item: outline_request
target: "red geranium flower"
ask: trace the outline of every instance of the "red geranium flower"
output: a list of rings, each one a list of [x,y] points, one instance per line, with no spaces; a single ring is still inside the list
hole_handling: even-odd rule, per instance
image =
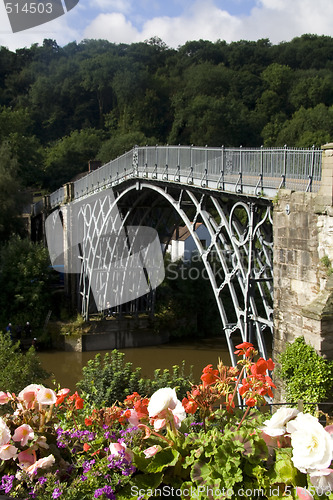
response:
[[[268,368],[268,364],[266,360],[263,358],[259,358],[256,363],[252,365],[250,369],[252,374],[252,375],[256,376],[265,374]]]
[[[195,413],[198,407],[198,405],[194,400],[190,400],[185,397],[184,397],[182,401],[182,404],[186,412],[186,413],[193,414]]]
[[[203,385],[206,386],[211,384],[215,382],[219,373],[217,369],[213,370],[212,365],[213,364],[209,364],[203,369],[203,373],[201,376],[201,380],[203,381]]]
[[[250,407],[254,407],[255,406],[257,402],[255,398],[251,397],[249,398],[245,401],[246,405]]]
[[[236,346],[236,348],[237,350],[233,352],[237,355],[243,355],[250,356],[254,351],[255,350],[253,344],[248,342],[244,342]]]

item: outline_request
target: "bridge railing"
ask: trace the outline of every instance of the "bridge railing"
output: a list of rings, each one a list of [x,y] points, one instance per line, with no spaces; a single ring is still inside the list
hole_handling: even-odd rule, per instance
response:
[[[114,186],[125,179],[134,177],[155,179],[165,181],[187,183],[209,188],[248,193],[270,195],[282,187],[302,191],[319,191],[321,176],[321,163],[322,153],[321,149],[275,148],[219,148],[184,146],[147,146],[145,147],[136,147],[118,158],[107,163],[74,183],[74,198],[80,198],[109,186]],[[64,201],[65,195],[64,188],[61,188],[50,196],[51,208]]]
[[[50,194],[50,204],[51,208],[53,208],[60,204],[64,202],[65,196],[65,190],[63,186],[56,191]]]
[[[93,192],[98,191],[107,186],[116,184],[128,176],[133,176],[133,149],[118,158],[109,162],[86,176],[74,182],[74,197],[79,198]]]
[[[144,173],[151,173],[158,177],[163,176],[168,180],[179,180],[181,175],[187,177],[189,182],[196,183],[200,180],[208,187],[224,188],[224,184],[233,185],[241,190],[244,185],[261,188],[267,187],[277,189],[281,187],[298,190],[309,191],[318,191],[321,178],[321,161],[322,153],[321,149],[273,148],[207,148],[180,146],[158,146],[154,147],[137,148],[139,170]]]

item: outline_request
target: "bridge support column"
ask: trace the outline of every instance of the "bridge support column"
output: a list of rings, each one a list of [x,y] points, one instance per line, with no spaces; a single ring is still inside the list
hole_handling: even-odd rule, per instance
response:
[[[322,183],[319,193],[310,193],[294,192],[283,189],[279,191],[274,207],[273,223],[274,257],[274,332],[273,361],[278,362],[278,356],[285,348],[287,342],[292,342],[296,337],[304,336],[305,340],[315,348],[317,352],[329,359],[333,359],[333,171],[333,143],[323,146],[322,173]],[[285,401],[282,384],[276,392],[276,401]]]
[[[63,237],[64,259],[65,260],[64,265],[65,269],[73,269],[73,264],[70,260],[72,257],[72,253],[68,247],[70,241],[73,228],[76,222],[72,220],[72,210],[70,209],[68,204],[74,199],[74,184],[71,182],[64,185],[65,197],[65,203],[61,206],[63,229]],[[70,312],[77,310],[78,302],[78,278],[76,274],[70,273],[64,273],[64,286],[66,295],[68,299],[68,303]]]

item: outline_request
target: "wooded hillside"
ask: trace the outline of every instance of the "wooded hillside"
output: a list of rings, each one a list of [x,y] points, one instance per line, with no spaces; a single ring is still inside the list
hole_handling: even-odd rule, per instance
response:
[[[272,45],[269,40],[226,42],[190,41],[176,50],[168,47],[158,38],[130,45],[110,43],[102,40],[86,40],[78,44],[74,42],[60,48],[54,40],[44,40],[43,46],[35,45],[12,52],[4,47],[0,48],[0,146],[7,165],[0,159],[0,185],[3,171],[14,180],[19,179],[23,186],[42,187],[51,191],[87,169],[88,160],[94,158],[107,162],[137,144],[188,144],[218,146],[284,146],[318,146],[333,139],[333,38],[325,36],[305,35],[288,42]]]

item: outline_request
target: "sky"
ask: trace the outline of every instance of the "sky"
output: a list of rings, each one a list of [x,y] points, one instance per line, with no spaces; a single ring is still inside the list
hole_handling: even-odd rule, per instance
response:
[[[124,43],[129,44],[159,37],[167,46],[176,48],[191,40],[224,40],[229,43],[233,41],[267,38],[274,44],[289,40],[306,33],[333,36],[333,0],[79,0],[78,4],[67,13],[51,21],[36,27],[13,33],[6,11],[5,6],[11,0],[0,0],[0,46],[4,46],[13,51],[19,48],[28,47],[35,43],[42,44],[45,38],[51,38],[62,46],[74,41],[78,43],[85,39],[103,39],[115,43]],[[45,2],[53,0],[13,0],[11,6],[33,2]]]

